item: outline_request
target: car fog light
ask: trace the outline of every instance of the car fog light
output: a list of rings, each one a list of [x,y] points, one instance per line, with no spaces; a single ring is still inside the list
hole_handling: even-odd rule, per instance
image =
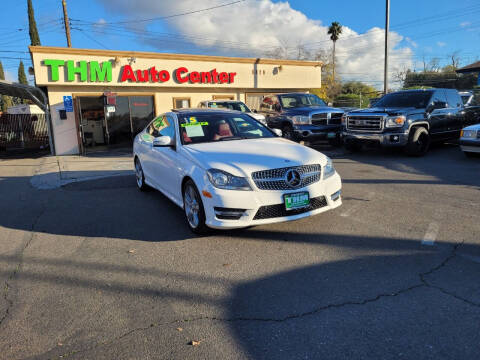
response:
[[[233,220],[237,220],[244,214],[246,210],[245,209],[229,208],[218,207],[214,207],[214,210],[215,214],[218,219]]]
[[[331,195],[331,200],[334,201],[338,200],[340,198],[341,194],[341,190],[338,191]]]

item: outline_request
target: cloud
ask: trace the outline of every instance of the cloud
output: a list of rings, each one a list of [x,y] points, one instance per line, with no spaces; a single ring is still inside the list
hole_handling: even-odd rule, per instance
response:
[[[439,41],[437,43],[438,48],[439,47],[445,47],[447,44],[445,42]]]
[[[415,48],[419,47],[418,46],[418,44],[409,37],[405,37],[405,41],[411,46]]]
[[[211,10],[169,19],[164,21],[172,32],[179,36],[164,37],[148,35],[149,24],[136,22],[135,26],[143,32],[139,37],[144,43],[154,47],[161,51],[194,52],[232,56],[245,56],[260,57],[272,52],[293,58],[298,55],[300,46],[311,54],[322,50],[330,54],[332,43],[327,33],[328,27],[320,21],[309,18],[303,13],[292,8],[288,2],[274,2],[270,0],[253,0]],[[375,27],[361,35],[345,25],[337,45],[337,68],[343,79],[352,79],[371,82],[380,82],[383,78],[384,48],[384,30]],[[128,20],[167,16],[222,4],[226,1],[196,0],[170,1],[136,0],[97,0],[107,8],[123,16]],[[412,66],[413,51],[410,47],[399,48],[399,43],[405,39],[397,33],[390,32],[390,69],[392,73],[401,68]],[[409,45],[415,47],[415,43],[410,39]]]
[[[465,28],[470,26],[471,24],[471,22],[467,21],[460,23],[460,27]]]

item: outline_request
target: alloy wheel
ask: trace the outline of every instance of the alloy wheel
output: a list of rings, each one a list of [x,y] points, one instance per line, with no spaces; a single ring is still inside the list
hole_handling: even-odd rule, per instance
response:
[[[200,209],[200,205],[195,189],[191,185],[187,185],[185,189],[184,200],[184,204],[185,212],[189,225],[194,229],[198,227],[200,222],[199,215]]]

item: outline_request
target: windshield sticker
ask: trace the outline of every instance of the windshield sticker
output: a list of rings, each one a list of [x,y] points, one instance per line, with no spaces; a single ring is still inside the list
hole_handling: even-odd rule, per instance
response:
[[[186,133],[188,137],[202,137],[204,136],[204,132],[201,124],[189,124],[192,126],[189,126],[185,127]]]
[[[154,120],[154,128],[155,128],[159,129],[157,128],[163,127],[163,117],[160,117]]]
[[[192,126],[207,126],[210,124],[207,122],[198,122],[194,123],[186,123],[180,124],[182,128],[183,127],[186,128]]]
[[[153,140],[153,136],[149,135],[151,134],[146,133],[141,136],[144,141],[147,142],[152,142]]]
[[[213,108],[217,108],[217,104],[215,103],[211,103],[211,106],[209,107]]]

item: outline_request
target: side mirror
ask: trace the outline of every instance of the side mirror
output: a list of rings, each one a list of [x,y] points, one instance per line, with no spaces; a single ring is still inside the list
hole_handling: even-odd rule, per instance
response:
[[[253,113],[257,113],[257,110],[255,109],[253,109]]]
[[[329,106],[327,107],[332,107],[333,105],[332,101],[331,103],[330,101],[327,105]]]
[[[153,139],[152,147],[169,147],[174,145],[174,143],[173,139],[169,136],[161,136]]]
[[[281,111],[281,107],[280,104],[276,103],[275,102],[273,109],[274,107],[274,111],[279,112]]]
[[[271,129],[277,136],[282,137],[283,133],[282,134],[282,130],[274,128],[275,129]]]

